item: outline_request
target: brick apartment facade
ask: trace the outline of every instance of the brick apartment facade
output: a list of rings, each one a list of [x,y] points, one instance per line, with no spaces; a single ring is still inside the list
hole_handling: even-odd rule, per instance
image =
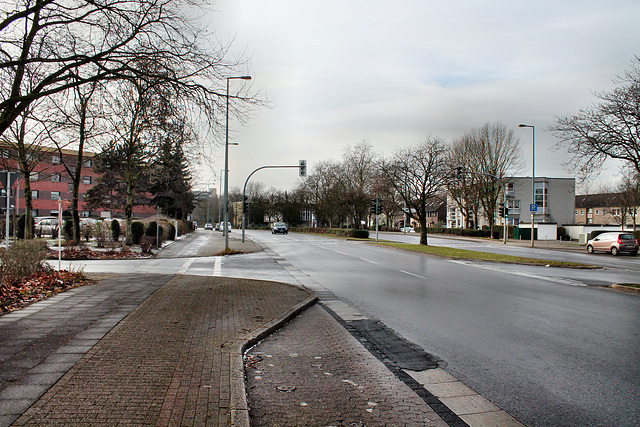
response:
[[[41,148],[37,155],[38,161],[31,173],[30,180],[32,198],[33,216],[57,216],[59,208],[58,198],[62,199],[62,210],[70,210],[73,187],[71,179],[66,172],[63,162],[68,165],[75,165],[77,161],[77,152],[72,150],[62,150],[62,159],[57,150],[50,148]],[[101,218],[120,217],[124,215],[124,211],[114,209],[110,211],[104,209],[89,211],[84,201],[84,194],[95,184],[99,174],[95,172],[93,159],[96,153],[84,152],[79,191],[79,217],[97,217]],[[0,145],[0,170],[15,173],[19,170],[15,150],[5,145]],[[18,187],[17,213],[22,214],[26,212],[24,193],[24,177],[20,174],[17,185],[14,182],[12,195]],[[147,217],[155,214],[155,209],[147,206],[135,206],[134,211],[134,216],[141,217]],[[1,191],[1,199],[0,204],[3,211],[6,205],[5,199],[6,195],[4,187]],[[15,200],[11,200],[11,205],[15,207]]]

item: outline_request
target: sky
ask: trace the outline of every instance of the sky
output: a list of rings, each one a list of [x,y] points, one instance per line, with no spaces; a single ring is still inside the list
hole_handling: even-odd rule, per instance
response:
[[[311,173],[315,163],[325,160],[340,160],[346,148],[367,141],[379,155],[389,155],[394,149],[420,144],[430,135],[449,142],[486,123],[501,122],[519,136],[525,167],[518,175],[531,176],[533,155],[531,128],[517,128],[520,122],[535,126],[535,176],[572,177],[562,164],[569,158],[564,150],[552,151],[557,140],[546,130],[558,116],[573,114],[597,101],[593,92],[612,90],[614,78],[628,70],[634,55],[640,55],[640,0],[525,1],[515,0],[458,1],[446,0],[312,0],[217,0],[202,21],[222,41],[233,41],[231,54],[249,58],[248,67],[241,72],[252,75],[251,88],[270,100],[269,107],[258,109],[246,124],[230,120],[231,142],[239,144],[229,147],[229,187],[241,187],[253,170],[266,165],[297,165],[300,159],[306,159]],[[285,190],[295,187],[299,179],[297,169],[276,169],[257,172],[250,181]],[[197,173],[199,188],[219,187],[219,176],[224,167],[224,148],[217,146],[214,160]],[[620,167],[610,163],[598,181],[589,188],[615,183]],[[232,80],[230,85],[243,85],[244,81]]]

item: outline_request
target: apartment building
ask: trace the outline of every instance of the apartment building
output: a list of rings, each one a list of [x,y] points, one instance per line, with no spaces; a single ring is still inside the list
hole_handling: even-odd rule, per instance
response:
[[[37,156],[37,160],[29,178],[31,189],[33,216],[56,216],[59,211],[59,198],[61,202],[62,210],[70,210],[73,187],[72,182],[65,169],[64,164],[75,165],[77,161],[77,152],[72,150],[62,150],[62,157],[56,149],[45,147],[41,147],[33,156]],[[81,217],[98,217],[107,218],[124,215],[124,211],[114,209],[108,210],[103,209],[92,211],[88,210],[83,199],[86,192],[95,184],[99,174],[95,172],[93,159],[96,153],[84,152],[79,191],[79,213]],[[0,170],[9,171],[16,174],[19,170],[15,150],[9,146],[0,144]],[[12,196],[17,190],[17,206],[15,199],[10,202],[13,208],[19,215],[26,212],[24,193],[24,177],[20,174],[17,182],[12,188]],[[147,217],[155,214],[155,209],[145,206],[136,206],[134,210],[134,215],[140,217]],[[4,202],[6,195],[6,189],[2,188],[0,196]],[[6,203],[0,202],[3,211]]]
[[[624,216],[625,226],[633,227],[635,215],[636,226],[640,224],[640,218],[637,217],[640,212],[640,206],[630,207],[622,207],[624,203],[620,193],[602,193],[604,194],[582,195],[575,196],[575,225],[621,225]]]
[[[506,197],[506,205],[509,210],[508,225],[530,227],[531,221],[531,205],[535,204],[534,221],[538,224],[555,224],[562,225],[574,223],[575,199],[575,178],[560,178],[536,177],[534,187],[531,177],[512,177],[505,183]],[[453,199],[449,197],[447,204],[447,227],[452,228],[464,227],[465,219]],[[479,222],[478,227],[489,225],[483,212],[479,212]]]

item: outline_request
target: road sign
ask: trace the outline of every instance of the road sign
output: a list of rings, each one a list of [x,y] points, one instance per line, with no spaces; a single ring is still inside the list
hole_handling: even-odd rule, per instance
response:
[[[533,203],[535,204],[530,204],[530,211],[533,212],[537,212],[538,208],[537,204]]]

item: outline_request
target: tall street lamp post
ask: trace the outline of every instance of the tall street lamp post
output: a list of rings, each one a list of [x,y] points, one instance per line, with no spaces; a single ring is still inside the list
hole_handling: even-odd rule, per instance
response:
[[[535,212],[533,209],[533,205],[536,204],[535,197],[535,125],[519,124],[520,128],[532,128],[532,181],[532,203],[530,207],[531,213],[531,242],[530,246],[534,248],[534,226]]]
[[[228,221],[229,220],[228,213],[228,159],[229,137],[229,80],[236,79],[250,80],[252,76],[235,76],[235,77],[226,77],[226,126],[225,149],[225,163],[224,174],[225,178],[224,201],[224,211],[223,232],[225,236],[225,251],[229,250]]]

